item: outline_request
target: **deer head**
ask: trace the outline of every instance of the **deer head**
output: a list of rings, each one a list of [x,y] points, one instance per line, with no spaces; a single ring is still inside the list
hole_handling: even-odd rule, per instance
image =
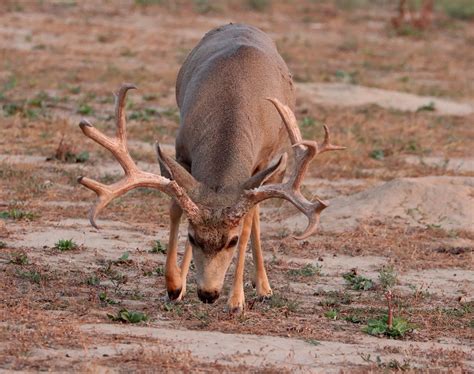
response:
[[[318,198],[313,202],[308,201],[300,192],[300,186],[310,162],[316,155],[327,151],[344,149],[329,143],[329,129],[325,126],[325,139],[321,148],[313,141],[306,141],[302,139],[295,117],[291,109],[275,99],[268,99],[277,109],[286,127],[294,151],[295,163],[294,169],[285,183],[265,183],[284,173],[286,169],[287,154],[283,154],[280,158],[266,169],[261,171],[242,183],[223,190],[214,191],[198,181],[182,166],[176,161],[162,152],[158,143],[156,147],[162,176],[140,170],[130,156],[127,146],[126,121],[124,107],[127,91],[136,88],[133,84],[124,84],[115,96],[116,136],[112,138],[104,135],[85,120],[80,121],[80,127],[84,134],[111,152],[123,168],[125,175],[123,179],[111,185],[106,185],[85,177],[79,177],[78,182],[95,192],[98,198],[90,213],[91,224],[97,228],[96,217],[112,200],[137,187],[145,187],[157,189],[171,196],[185,213],[189,222],[188,231],[188,240],[193,249],[193,256],[196,266],[199,298],[206,302],[213,302],[218,296],[223,284],[224,278],[239,239],[240,224],[245,215],[257,204],[269,198],[281,198],[290,202],[308,217],[309,223],[304,233],[294,238],[305,239],[316,231],[321,211],[327,207],[328,203]]]

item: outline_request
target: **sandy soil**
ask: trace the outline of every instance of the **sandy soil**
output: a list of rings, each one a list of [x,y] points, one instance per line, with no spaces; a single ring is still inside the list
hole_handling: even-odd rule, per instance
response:
[[[432,28],[398,33],[389,24],[394,9],[387,5],[368,6],[360,2],[349,8],[336,1],[267,2],[260,11],[257,2],[153,1],[123,1],[119,3],[91,1],[25,2],[6,1],[0,5],[0,343],[0,370],[101,372],[159,371],[172,372],[356,372],[402,370],[462,373],[474,370],[472,350],[474,276],[472,256],[474,245],[474,155],[472,151],[474,95],[472,66],[474,23],[451,18],[438,8]],[[165,254],[151,251],[157,239],[166,247],[168,198],[148,189],[134,191],[112,203],[99,220],[100,232],[91,227],[86,217],[93,195],[76,184],[77,175],[87,175],[109,183],[121,176],[120,166],[108,154],[83,137],[76,125],[85,116],[106,132],[113,130],[111,92],[123,81],[134,81],[140,88],[128,101],[130,151],[142,169],[159,173],[152,145],[156,138],[171,155],[179,118],[174,101],[174,82],[177,70],[190,49],[211,27],[231,21],[247,22],[260,26],[272,36],[294,75],[298,93],[297,114],[304,137],[321,139],[323,122],[331,127],[336,143],[349,146],[346,151],[315,160],[305,184],[305,194],[330,200],[331,205],[323,214],[319,233],[300,243],[290,236],[303,228],[306,220],[285,202],[268,202],[262,209],[262,234],[266,264],[274,295],[271,300],[258,300],[250,282],[252,262],[249,254],[245,278],[246,310],[242,316],[231,316],[225,309],[226,295],[210,306],[198,302],[192,268],[186,297],[180,304],[167,301],[163,272]],[[370,320],[386,313],[385,287],[390,275],[395,315],[409,322],[412,328],[399,339],[368,335],[364,330]],[[123,309],[145,313],[148,319],[135,325],[115,322],[108,317]],[[372,286],[358,290],[343,277],[348,274],[362,276]],[[77,247],[67,251],[57,249],[58,240],[72,239]],[[225,289],[227,295],[234,267],[227,274]],[[186,233],[182,222],[180,257]],[[67,152],[57,152],[61,139]],[[84,151],[89,156],[77,162]]]

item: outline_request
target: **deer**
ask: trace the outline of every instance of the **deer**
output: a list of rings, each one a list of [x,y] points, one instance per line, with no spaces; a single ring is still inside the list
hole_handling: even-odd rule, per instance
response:
[[[140,170],[130,155],[127,146],[126,116],[124,107],[127,91],[137,88],[132,84],[123,84],[115,95],[115,112],[116,132],[115,137],[106,136],[84,118],[79,125],[84,135],[110,151],[123,168],[123,179],[108,186],[86,177],[79,177],[78,182],[96,193],[97,199],[90,212],[90,222],[97,229],[97,215],[114,199],[137,187],[156,189],[171,197],[169,212],[169,240],[165,265],[165,280],[169,300],[181,301],[186,293],[187,277],[191,260],[195,264],[198,298],[205,303],[214,303],[222,291],[225,276],[236,251],[237,257],[234,277],[227,303],[228,310],[237,314],[244,310],[244,265],[247,246],[251,242],[254,266],[253,281],[258,297],[267,298],[273,296],[265,268],[260,236],[260,218],[259,203],[274,198],[287,200],[308,218],[308,224],[302,235],[294,235],[297,240],[305,239],[317,231],[321,213],[329,204],[317,196],[311,201],[304,197],[300,188],[311,161],[319,154],[345,148],[331,144],[328,127],[324,125],[325,137],[321,147],[316,141],[303,139],[294,114],[295,94],[291,75],[271,38],[258,28],[243,24],[228,24],[209,31],[189,54],[178,73],[176,85],[176,99],[180,114],[180,122],[175,145],[175,158],[163,153],[157,141],[156,149],[161,175]],[[179,226],[183,213],[188,221],[187,235],[182,262],[178,267],[178,246]],[[289,138],[294,157],[293,167],[287,171],[288,154],[284,151]]]

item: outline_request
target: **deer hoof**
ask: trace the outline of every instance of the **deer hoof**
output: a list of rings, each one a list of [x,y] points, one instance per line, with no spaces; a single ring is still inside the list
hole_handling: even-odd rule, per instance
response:
[[[230,314],[235,315],[240,315],[243,313],[244,309],[245,300],[243,297],[242,299],[230,298],[227,303],[227,309]]]
[[[178,288],[180,289],[172,290],[168,290],[168,296],[170,300],[175,301],[180,301],[184,295],[182,295],[182,288]]]

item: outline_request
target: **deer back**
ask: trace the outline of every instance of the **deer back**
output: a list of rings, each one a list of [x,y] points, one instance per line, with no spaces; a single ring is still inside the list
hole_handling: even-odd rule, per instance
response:
[[[263,32],[253,26],[234,24],[230,24],[215,29],[207,33],[196,47],[190,53],[179,72],[176,87],[177,102],[180,109],[181,121],[176,143],[176,158],[196,179],[207,187],[217,192],[222,189],[235,187],[260,170],[266,167],[273,157],[280,153],[287,141],[286,131],[281,118],[273,105],[264,98],[275,97],[293,109],[295,103],[294,92],[291,75],[285,63],[279,54],[273,41]]]

